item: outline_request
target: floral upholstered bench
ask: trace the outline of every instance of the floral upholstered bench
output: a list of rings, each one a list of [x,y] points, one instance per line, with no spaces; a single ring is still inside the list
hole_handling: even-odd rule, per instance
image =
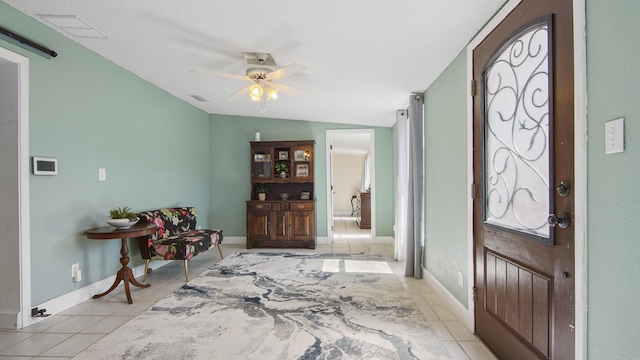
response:
[[[188,267],[188,260],[197,255],[209,249],[213,246],[217,246],[221,259],[223,256],[220,248],[223,238],[223,231],[219,229],[197,229],[196,224],[197,212],[195,207],[178,207],[150,210],[137,213],[141,223],[151,223],[157,226],[156,232],[151,235],[137,238],[142,258],[146,260],[143,280],[145,282],[150,260],[184,260],[185,278],[189,282]]]

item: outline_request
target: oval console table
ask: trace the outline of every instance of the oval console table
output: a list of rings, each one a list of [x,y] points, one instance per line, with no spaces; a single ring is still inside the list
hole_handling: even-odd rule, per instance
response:
[[[128,266],[129,260],[128,253],[127,238],[133,238],[151,234],[156,231],[156,225],[145,223],[143,224],[137,224],[127,229],[119,229],[109,226],[94,228],[85,231],[87,238],[96,240],[121,239],[122,244],[120,252],[122,256],[120,260],[122,267],[117,273],[116,278],[112,286],[105,292],[93,296],[94,299],[102,297],[113,291],[119,284],[122,280],[124,283],[126,296],[129,304],[132,304],[132,300],[129,283],[142,288],[146,288],[152,286],[149,284],[142,284],[137,281],[133,275],[132,271]]]

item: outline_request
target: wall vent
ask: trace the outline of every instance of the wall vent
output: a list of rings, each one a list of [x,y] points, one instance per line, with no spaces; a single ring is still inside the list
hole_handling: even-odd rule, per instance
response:
[[[208,100],[203,97],[199,95],[190,95],[191,97],[200,102],[209,102]]]
[[[62,30],[75,37],[108,39],[108,36],[93,27],[83,20],[74,15],[60,15],[38,14],[39,17],[54,26]]]

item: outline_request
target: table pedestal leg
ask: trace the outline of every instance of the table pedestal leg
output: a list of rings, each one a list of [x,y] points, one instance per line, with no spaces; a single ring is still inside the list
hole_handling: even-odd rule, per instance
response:
[[[137,281],[133,275],[132,270],[127,266],[129,262],[127,242],[126,244],[126,238],[123,238],[122,241],[121,254],[122,256],[120,260],[122,267],[118,272],[115,280],[112,286],[105,292],[93,296],[94,300],[95,299],[102,297],[108,294],[114,290],[119,284],[122,280],[124,282],[125,290],[126,297],[129,304],[133,303],[131,296],[129,283],[142,288],[146,288],[152,286],[149,284],[142,284]]]

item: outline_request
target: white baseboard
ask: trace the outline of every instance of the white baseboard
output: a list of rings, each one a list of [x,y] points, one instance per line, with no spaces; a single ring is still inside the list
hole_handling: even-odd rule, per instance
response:
[[[226,244],[239,244],[246,245],[246,237],[242,236],[224,236],[222,244],[223,247]]]
[[[466,326],[468,330],[474,333],[474,315],[454,296],[428,271],[422,266],[423,279],[436,293],[454,315]]]
[[[39,309],[46,309],[46,314],[54,315],[90,299],[96,294],[102,293],[112,285],[116,278],[116,275],[114,275],[70,292],[35,306]],[[155,269],[159,268],[173,262],[162,260],[152,260],[149,267]],[[144,263],[132,269],[135,278],[144,275]],[[47,317],[31,317],[22,325],[25,327],[37,323]],[[122,281],[118,286],[123,286]]]

